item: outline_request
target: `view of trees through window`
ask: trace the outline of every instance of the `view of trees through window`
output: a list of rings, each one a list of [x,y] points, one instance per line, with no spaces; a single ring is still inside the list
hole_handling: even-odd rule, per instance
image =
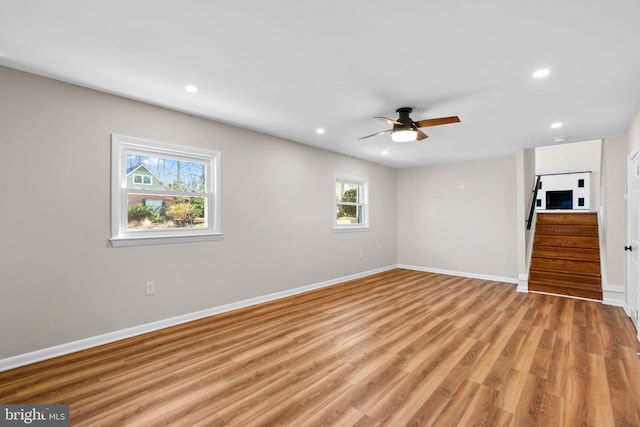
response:
[[[336,188],[337,224],[356,224],[361,222],[362,215],[361,212],[362,206],[360,205],[359,194],[359,185],[351,183],[337,181],[336,184]]]
[[[140,192],[129,192],[127,196],[128,229],[161,229],[183,227],[202,227],[206,226],[205,209],[205,197],[198,195],[206,192],[206,164],[200,162],[146,155],[135,153],[126,153],[127,188],[145,190]]]

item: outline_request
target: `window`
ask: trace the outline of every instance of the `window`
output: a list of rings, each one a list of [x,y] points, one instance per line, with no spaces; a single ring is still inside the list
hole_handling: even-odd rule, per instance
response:
[[[112,246],[126,246],[183,242],[220,239],[222,235],[220,229],[220,152],[180,146],[120,135],[112,134]]]
[[[152,185],[152,177],[147,175],[143,175],[135,174],[133,176],[133,181],[135,184],[146,185]]]
[[[163,202],[162,200],[152,199],[144,199],[142,203],[146,206],[152,207],[155,211],[161,212],[163,206]]]
[[[335,179],[334,230],[360,230],[369,228],[368,209],[368,180],[363,178],[359,178],[336,174]]]

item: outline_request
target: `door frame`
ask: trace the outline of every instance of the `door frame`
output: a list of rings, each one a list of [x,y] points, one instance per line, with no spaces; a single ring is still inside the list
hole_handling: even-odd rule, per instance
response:
[[[640,249],[639,245],[636,243],[640,241],[640,201],[640,189],[639,191],[635,205],[632,202],[632,179],[635,175],[640,179],[640,152],[636,151],[627,156],[627,182],[625,194],[627,215],[626,228],[627,245],[632,245],[632,252],[625,251],[625,273],[626,309],[627,313],[636,327],[638,338],[640,341],[640,324],[638,314],[640,310],[640,262],[636,262],[635,267],[631,261],[631,256],[637,256]],[[635,227],[632,226],[633,210],[636,209],[635,216],[636,222]],[[635,275],[635,288],[632,290],[632,279]],[[634,229],[636,236],[631,235]],[[635,167],[634,162],[638,162]],[[635,241],[636,245],[631,244]]]

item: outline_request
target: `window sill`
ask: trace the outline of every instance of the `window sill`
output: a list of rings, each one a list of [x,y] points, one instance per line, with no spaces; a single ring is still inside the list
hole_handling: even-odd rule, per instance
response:
[[[124,247],[139,246],[152,245],[196,242],[221,240],[223,237],[223,233],[216,233],[214,234],[205,234],[176,236],[167,236],[123,237],[111,238],[110,240],[113,247]]]
[[[343,232],[365,232],[370,230],[370,226],[344,226],[338,227],[340,226],[334,226],[334,232],[342,233]]]

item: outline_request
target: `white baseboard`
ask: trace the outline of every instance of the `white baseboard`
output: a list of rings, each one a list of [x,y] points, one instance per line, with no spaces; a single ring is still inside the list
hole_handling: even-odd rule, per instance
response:
[[[625,286],[623,285],[616,285],[608,283],[602,286],[602,290],[605,292],[610,292],[625,293]]]
[[[262,303],[275,300],[321,288],[387,271],[396,268],[396,264],[363,272],[287,290],[211,308],[120,330],[47,348],[6,358],[0,360],[0,372],[75,352],[155,331],[226,312]]]
[[[624,309],[626,314],[630,317],[629,314],[629,310],[625,301],[617,299],[611,298],[603,298],[602,303],[606,305],[616,306],[621,307]]]
[[[432,268],[419,266],[415,266],[402,264],[398,264],[397,267],[412,270],[426,272],[449,275],[462,277],[473,278],[491,281],[495,281],[516,284],[518,283],[518,279],[509,277],[496,276],[480,274],[464,272]]]
[[[518,278],[517,288],[516,290],[517,292],[528,293],[528,274],[519,273]]]
[[[614,306],[618,306],[624,308],[626,314],[631,317],[629,308],[626,303],[625,285],[618,285],[607,283],[602,286],[603,296],[603,304]],[[617,298],[611,298],[612,294],[616,294],[616,293],[623,297],[621,299]],[[610,293],[608,297],[603,294],[606,292]]]

